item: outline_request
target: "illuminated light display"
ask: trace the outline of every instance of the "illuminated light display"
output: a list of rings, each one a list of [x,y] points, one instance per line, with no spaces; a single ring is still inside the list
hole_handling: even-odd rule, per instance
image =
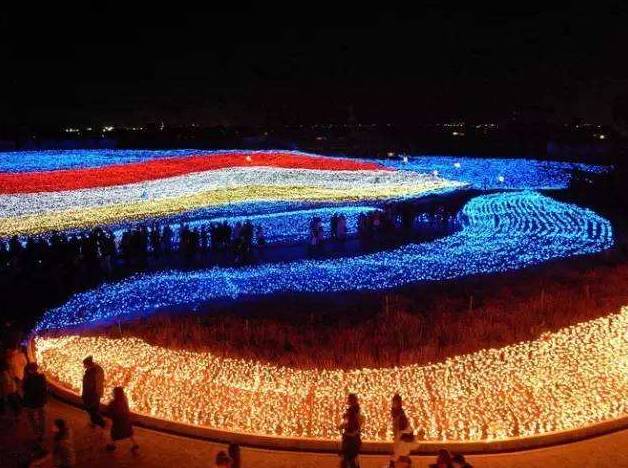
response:
[[[187,175],[133,184],[71,191],[12,194],[0,194],[0,218],[55,212],[72,209],[85,209],[113,205],[136,203],[151,200],[171,199],[214,190],[232,190],[237,187],[258,186],[294,186],[324,188],[332,190],[360,188],[364,192],[372,189],[381,191],[387,188],[398,193],[402,189],[406,195],[418,194],[448,188],[455,189],[461,187],[465,184],[407,171],[337,171],[253,167],[249,168],[234,168],[196,173]]]
[[[490,440],[547,433],[554,430],[571,429],[626,414],[628,410],[628,311],[568,328],[531,341],[497,350],[486,350],[425,366],[351,370],[297,370],[213,355],[158,348],[135,338],[48,336],[47,331],[71,334],[74,327],[85,327],[149,315],[168,308],[191,307],[214,300],[286,293],[327,293],[393,288],[418,281],[439,280],[519,269],[553,259],[603,251],[613,244],[611,223],[591,211],[528,191],[492,194],[474,198],[462,208],[463,230],[441,239],[353,257],[295,261],[238,267],[217,267],[196,271],[172,271],[138,275],[73,296],[67,303],[46,313],[36,328],[36,352],[41,368],[71,389],[80,390],[83,358],[91,353],[106,369],[107,395],[113,385],[124,385],[133,411],[171,420],[246,433],[303,438],[338,439],[336,427],[348,391],[358,392],[366,415],[365,439],[390,440],[389,403],[393,392],[402,393],[412,422],[434,440]],[[426,161],[429,168],[414,167],[414,171],[385,170],[381,164],[320,157],[291,152],[218,152],[202,156],[194,152],[173,152],[100,155],[82,165],[70,157],[58,163],[29,161],[19,174],[0,173],[0,237],[172,217],[204,212],[232,223],[249,217],[263,225],[269,242],[303,237],[313,216],[342,212],[352,225],[358,213],[375,208],[352,204],[373,200],[402,198],[457,189],[464,185],[447,177],[485,188],[565,187],[570,175],[562,163],[473,163],[465,157],[447,161],[447,167]],[[350,206],[317,207],[316,203],[336,203]],[[60,192],[24,193],[52,189]],[[491,180],[482,187],[481,177]]]
[[[337,426],[348,392],[358,393],[365,418],[363,439],[378,441],[392,439],[389,406],[391,397],[396,391],[403,395],[406,412],[413,427],[423,429],[428,440],[486,441],[545,434],[554,431],[577,429],[595,423],[628,415],[628,306],[618,313],[542,335],[537,339],[498,349],[488,349],[430,365],[348,370],[301,370],[274,366],[252,361],[225,358],[210,354],[167,349],[151,345],[137,338],[118,338],[68,336],[56,338],[41,336],[35,338],[37,360],[44,371],[72,390],[79,392],[83,371],[81,360],[89,354],[105,367],[106,395],[110,395],[113,386],[124,386],[133,411],[159,418],[220,429],[271,436],[338,440]]]
[[[215,218],[205,218],[184,223],[191,229],[215,223],[225,222],[232,225],[249,221],[255,226],[263,227],[264,238],[267,244],[290,243],[308,240],[310,235],[310,223],[315,216],[327,220],[334,214],[345,216],[346,221],[347,233],[352,235],[358,231],[358,218],[360,214],[367,213],[378,210],[378,208],[358,205],[345,207],[331,207],[312,209],[305,209],[297,211],[284,211],[253,215],[231,216]],[[124,229],[112,231],[116,239],[120,239]],[[178,242],[178,231],[174,229],[174,240]]]
[[[17,193],[50,192],[127,184],[200,172],[235,167],[277,167],[336,171],[341,170],[357,171],[362,170],[393,170],[377,163],[339,158],[333,158],[293,152],[273,151],[264,152],[237,152],[213,153],[154,159],[148,161],[97,167],[14,173],[0,173],[0,193]]]
[[[368,162],[377,162],[383,166],[429,174],[436,170],[445,178],[463,181],[474,185],[476,189],[493,188],[524,189],[565,189],[575,170],[591,173],[601,173],[610,170],[608,166],[566,162],[544,161],[526,158],[487,158],[462,156],[423,155],[421,156],[405,156],[401,159],[368,160]],[[98,167],[140,162],[180,156],[188,156],[201,153],[210,155],[214,154],[249,153],[254,157],[256,151],[218,151],[210,152],[203,150],[117,150],[98,149],[92,150],[21,151],[17,152],[0,152],[0,172],[20,172],[49,171],[63,169]],[[496,180],[500,174],[508,177],[506,184],[497,184]],[[298,155],[307,153],[291,152]]]
[[[293,292],[300,293],[322,293],[392,288],[423,280],[440,280],[519,269],[553,259],[600,252],[613,245],[612,227],[608,221],[589,210],[570,204],[558,202],[533,191],[500,193],[473,198],[463,208],[462,217],[468,219],[462,230],[449,236],[426,243],[405,245],[399,248],[346,258],[315,260],[307,259],[282,263],[273,263],[235,268],[215,268],[190,272],[171,271],[133,277],[122,282],[104,285],[94,290],[76,295],[65,305],[47,312],[37,326],[37,330],[67,328],[92,322],[105,322],[122,317],[147,315],[160,308],[200,303],[219,299]]]
[[[460,185],[438,178],[424,178],[422,183],[403,185],[372,185],[334,188],[299,186],[245,186],[204,192],[172,198],[166,198],[123,204],[82,209],[81,208],[21,216],[0,218],[0,237],[28,234],[33,234],[119,223],[127,221],[136,221],[148,218],[163,217],[206,207],[225,205],[242,202],[263,201],[351,202],[374,200],[395,199],[449,190]]]
[[[529,189],[566,189],[575,171],[580,171],[599,175],[612,169],[608,166],[577,163],[548,161],[520,158],[489,158],[454,156],[439,156],[425,155],[423,156],[408,157],[407,161],[386,159],[376,161],[384,165],[401,170],[413,171],[421,173],[431,173],[435,171],[443,178],[465,182],[471,184],[473,188],[482,190],[499,189],[512,189],[516,190]]]

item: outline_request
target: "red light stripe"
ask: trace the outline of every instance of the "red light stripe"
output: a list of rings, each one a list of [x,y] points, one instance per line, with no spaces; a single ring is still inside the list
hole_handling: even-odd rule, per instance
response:
[[[335,170],[393,170],[379,164],[352,160],[283,152],[229,153],[215,153],[153,160],[144,162],[114,165],[103,167],[59,170],[22,173],[0,173],[0,194],[65,191],[127,184],[176,176],[197,172],[234,167],[259,166],[302,169]]]

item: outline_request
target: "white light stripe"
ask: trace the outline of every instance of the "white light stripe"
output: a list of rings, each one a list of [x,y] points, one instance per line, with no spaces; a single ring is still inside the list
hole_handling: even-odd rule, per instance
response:
[[[340,189],[359,186],[388,187],[406,187],[411,191],[413,186],[417,186],[417,193],[435,189],[460,187],[462,183],[408,171],[332,171],[255,167],[253,168],[235,168],[209,171],[133,184],[71,191],[0,195],[0,218],[37,214],[80,208],[89,208],[171,198],[219,189],[227,189],[252,185],[281,186],[305,186]]]

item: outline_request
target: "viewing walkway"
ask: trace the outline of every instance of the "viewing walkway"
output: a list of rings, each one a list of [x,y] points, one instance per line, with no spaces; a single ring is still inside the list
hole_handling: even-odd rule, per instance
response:
[[[86,414],[74,407],[50,398],[48,418],[49,424],[57,417],[64,417],[73,429],[77,456],[77,466],[93,468],[118,467],[162,467],[179,466],[189,468],[210,467],[217,452],[226,449],[225,445],[181,437],[136,427],[136,437],[141,447],[137,456],[129,451],[129,444],[123,441],[114,453],[105,452],[104,447],[108,440],[108,430],[93,429],[89,426]],[[466,457],[474,467],[514,468],[521,467],[575,466],[596,468],[628,466],[628,429],[570,444],[519,452]],[[333,454],[277,451],[241,447],[241,467],[280,468],[335,468],[339,466],[339,458]],[[0,465],[4,468],[27,466],[29,441],[27,423],[23,416],[15,433],[4,415],[0,422]],[[378,468],[387,466],[387,456],[364,456],[360,459],[362,468]],[[414,467],[424,468],[435,461],[433,456],[413,456]],[[30,466],[52,467],[52,460],[48,457]]]

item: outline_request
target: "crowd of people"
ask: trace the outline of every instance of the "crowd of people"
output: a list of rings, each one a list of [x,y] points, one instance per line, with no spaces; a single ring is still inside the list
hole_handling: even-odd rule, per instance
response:
[[[130,270],[145,267],[149,259],[158,259],[176,254],[184,259],[193,260],[198,254],[218,251],[231,252],[236,263],[241,263],[250,259],[255,241],[258,246],[266,245],[262,226],[254,227],[250,221],[231,225],[226,222],[191,227],[185,223],[180,224],[176,231],[168,224],[162,226],[156,222],[150,225],[142,224],[130,227],[114,235],[112,230],[100,227],[85,231],[68,233],[54,232],[48,235],[37,235],[21,237],[15,236],[7,240],[0,239],[0,274],[6,277],[27,274],[30,278],[39,270],[44,270],[52,266],[66,266],[82,272],[81,277],[100,278],[110,275],[115,268],[123,266]]]
[[[29,361],[23,349],[13,347],[6,350],[0,361],[0,413],[7,414],[15,427],[24,414],[34,442],[34,458],[41,458],[49,455],[46,443],[48,436],[47,414],[48,392],[46,377],[39,369],[37,363]],[[114,452],[122,441],[128,442],[131,452],[136,453],[140,448],[134,436],[133,420],[124,388],[119,386],[113,388],[111,399],[106,406],[101,405],[104,394],[105,371],[90,355],[82,361],[84,370],[82,382],[81,400],[91,427],[105,429],[108,424],[106,417],[110,420],[109,441],[102,449]],[[394,394],[391,404],[391,422],[393,437],[393,448],[388,468],[408,468],[412,466],[411,452],[417,450],[425,436],[424,431],[413,429],[403,407],[402,396]],[[341,432],[340,467],[345,468],[359,468],[359,456],[362,443],[361,432],[367,421],[361,411],[358,396],[352,393],[347,396],[347,406],[338,428]],[[55,467],[73,467],[76,462],[73,433],[66,420],[58,418],[53,421],[52,457]],[[439,468],[472,468],[461,454],[452,455],[445,449],[439,451],[436,463],[429,466]],[[220,451],[215,458],[215,466],[235,468],[239,466],[239,450],[234,444],[228,452]]]
[[[199,225],[192,227],[186,223],[181,223],[175,231],[169,223],[162,227],[158,222],[150,225],[143,224],[126,230],[121,234],[118,248],[121,259],[128,265],[145,266],[148,259],[170,258],[173,254],[177,255],[189,265],[199,260],[199,256],[206,256],[210,253],[226,253],[231,255],[231,261],[236,264],[250,263],[254,260],[253,251],[256,245],[261,248],[266,245],[262,225],[255,226],[248,220],[243,223],[239,221],[232,225],[225,221]]]
[[[54,232],[48,235],[15,236],[7,240],[0,239],[0,284],[26,282],[30,285],[44,283],[62,297],[67,295],[68,290],[72,292],[96,285],[104,279],[125,273],[144,269],[150,264],[165,262],[165,266],[195,266],[202,258],[205,262],[210,258],[234,264],[246,264],[256,260],[255,250],[259,251],[267,245],[263,225],[253,225],[249,220],[232,224],[225,222],[193,225],[182,223],[175,229],[169,224],[162,225],[158,223],[134,225],[114,234],[110,229],[99,227],[79,232]],[[382,239],[404,229],[411,229],[415,224],[416,217],[425,218],[425,225],[433,229],[435,225],[450,225],[460,221],[442,208],[430,213],[421,213],[403,206],[392,206],[360,214],[358,220],[358,235],[360,239]],[[333,214],[327,222],[320,217],[313,217],[310,223],[310,246],[319,247],[325,240],[344,241],[348,236],[347,218],[342,214]]]
[[[16,311],[14,315],[4,315],[4,319],[19,320],[24,328],[30,327],[45,310],[63,302],[73,294],[97,286],[105,281],[119,279],[130,274],[148,269],[195,267],[203,263],[220,262],[228,264],[244,264],[254,262],[253,225],[249,222],[232,225],[224,223],[192,228],[183,223],[176,231],[169,225],[140,225],[127,228],[116,236],[111,230],[99,227],[87,231],[66,233],[54,232],[48,235],[19,237],[15,236],[7,240],[0,239],[0,295],[6,299],[5,305],[8,314]],[[265,245],[263,229],[257,226],[257,244],[261,249]]]
[[[465,215],[454,212],[443,206],[427,211],[418,211],[414,206],[403,205],[389,205],[380,210],[375,210],[359,213],[357,221],[357,236],[363,249],[368,250],[374,247],[384,247],[389,244],[414,238],[418,235],[424,240],[453,232],[459,228],[465,221]],[[349,238],[349,230],[346,217],[342,214],[333,214],[329,220],[329,236],[325,235],[324,221],[319,217],[313,217],[310,223],[310,245],[311,253],[318,253],[322,247],[325,240],[342,243]]]

